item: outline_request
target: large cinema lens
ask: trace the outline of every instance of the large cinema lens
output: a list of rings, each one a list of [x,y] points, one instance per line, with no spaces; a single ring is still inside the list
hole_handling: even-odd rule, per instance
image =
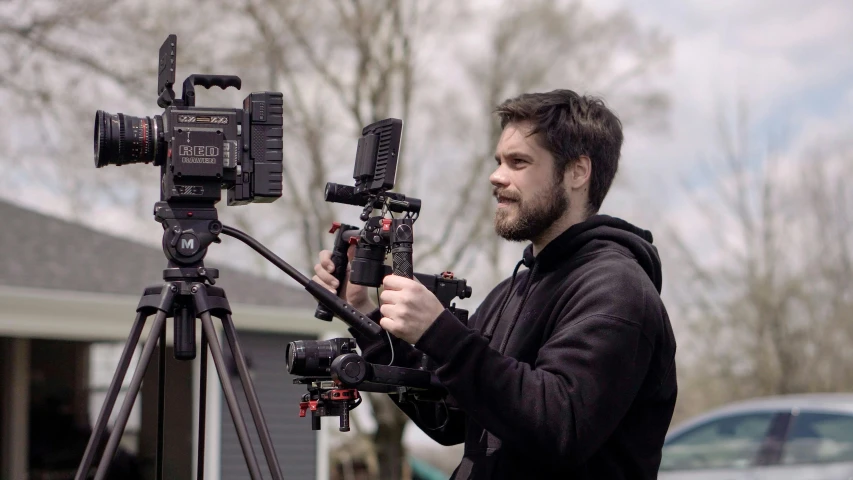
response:
[[[109,165],[123,165],[137,163],[153,163],[160,166],[165,157],[165,144],[162,139],[163,133],[162,117],[158,115],[151,117],[135,117],[119,113],[115,115],[99,110],[96,113],[94,133],[94,154],[95,164],[97,168]]]

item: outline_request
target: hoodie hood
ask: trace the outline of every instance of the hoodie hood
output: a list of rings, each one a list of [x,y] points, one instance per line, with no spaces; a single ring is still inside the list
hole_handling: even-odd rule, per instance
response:
[[[524,250],[522,262],[527,268],[532,268],[535,264],[539,264],[539,270],[544,271],[569,259],[590,242],[596,240],[608,241],[621,245],[629,250],[652,281],[658,292],[662,290],[662,278],[661,263],[656,247],[652,244],[653,237],[650,231],[639,228],[624,220],[606,215],[594,215],[583,222],[574,225],[553,240],[537,255],[533,256],[533,244],[528,245]]]

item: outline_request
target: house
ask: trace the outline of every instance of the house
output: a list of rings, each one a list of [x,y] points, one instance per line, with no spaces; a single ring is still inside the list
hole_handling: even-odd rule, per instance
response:
[[[61,474],[75,471],[88,438],[87,430],[95,421],[135,315],[136,307],[145,286],[160,284],[166,261],[161,250],[0,201],[0,379],[0,478],[66,478]],[[207,266],[220,268],[220,278],[216,284],[226,290],[240,339],[282,469],[289,478],[328,478],[328,471],[323,432],[311,431],[310,419],[298,417],[299,402],[305,390],[286,372],[284,352],[288,342],[299,339],[314,339],[345,328],[340,322],[323,322],[312,317],[317,302],[303,290],[206,261]],[[169,346],[166,353],[165,478],[190,478],[195,476],[199,361],[176,361]],[[205,432],[205,479],[250,478],[213,364],[208,361]],[[144,381],[122,441],[122,453],[136,463],[144,478],[153,478],[157,430],[157,352],[144,376]],[[263,472],[264,459],[239,380],[234,372],[229,370]],[[150,326],[149,320],[136,353],[137,360]],[[131,375],[129,371],[123,386],[129,385]],[[225,343],[226,360],[230,353]]]

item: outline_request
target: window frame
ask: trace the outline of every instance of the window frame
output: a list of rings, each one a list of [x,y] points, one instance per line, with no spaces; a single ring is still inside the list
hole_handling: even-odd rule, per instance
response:
[[[778,453],[775,465],[789,467],[820,466],[842,463],[850,463],[848,462],[825,462],[795,463],[787,464],[782,462],[782,458],[786,448],[790,442],[796,422],[801,415],[815,414],[822,415],[833,415],[853,418],[853,412],[842,409],[834,409],[830,408],[826,409],[814,408],[805,407],[807,408],[794,408],[788,413],[789,420],[788,424],[778,448]]]

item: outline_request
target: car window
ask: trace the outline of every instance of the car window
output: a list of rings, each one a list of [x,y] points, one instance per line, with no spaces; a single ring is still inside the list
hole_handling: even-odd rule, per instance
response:
[[[724,468],[745,468],[752,465],[775,415],[774,413],[755,413],[734,415],[711,420],[669,439],[663,447],[661,471],[674,470]]]
[[[792,426],[790,428],[787,440],[783,447],[781,464],[798,464],[848,462],[853,461],[853,416],[844,414],[826,413],[801,413],[794,417]]]

